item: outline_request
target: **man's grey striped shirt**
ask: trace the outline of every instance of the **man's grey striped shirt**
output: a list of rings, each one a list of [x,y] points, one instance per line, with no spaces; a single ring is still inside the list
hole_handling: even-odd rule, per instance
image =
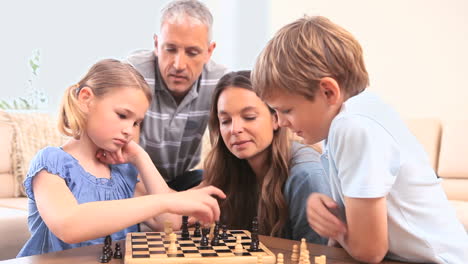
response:
[[[157,59],[153,52],[145,50],[133,53],[127,60],[132,65],[141,73],[152,90],[153,100],[145,116],[140,136],[140,144],[148,153],[159,171],[166,181],[171,181],[176,177],[191,169],[199,163],[200,159],[202,140],[203,134],[207,126],[212,96],[215,87],[218,81],[226,71],[225,67],[210,61],[204,66],[201,76],[194,84],[191,89],[178,106],[166,86],[160,74]]]

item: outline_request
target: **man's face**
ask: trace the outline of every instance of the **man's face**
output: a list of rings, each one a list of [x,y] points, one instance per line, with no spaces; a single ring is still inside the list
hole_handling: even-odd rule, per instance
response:
[[[180,102],[184,97],[201,74],[204,64],[208,62],[215,47],[215,43],[209,43],[209,33],[206,25],[185,19],[183,23],[166,21],[161,27],[161,34],[154,37],[155,45],[155,54],[158,58],[159,68],[163,79],[166,85],[176,100]]]

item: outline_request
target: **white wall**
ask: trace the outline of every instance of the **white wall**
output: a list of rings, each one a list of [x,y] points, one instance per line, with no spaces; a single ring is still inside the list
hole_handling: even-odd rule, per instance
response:
[[[50,99],[47,110],[56,111],[64,90],[68,86],[76,83],[97,60],[105,58],[124,58],[132,51],[139,49],[153,49],[153,34],[158,33],[159,27],[160,10],[169,0],[156,1],[152,0],[119,1],[115,0],[92,0],[70,1],[46,0],[36,1],[32,0],[0,1],[0,32],[1,36],[0,49],[0,99],[10,99],[26,95],[31,74],[27,63],[33,50],[40,49],[41,55],[39,76],[35,81],[35,86],[44,90]],[[268,38],[268,11],[269,5],[267,0],[250,1],[246,0],[203,0],[214,14],[214,39],[218,44],[212,57],[232,69],[244,69],[252,67],[253,61]]]
[[[355,0],[351,1],[325,0],[204,0],[215,16],[214,39],[218,44],[213,58],[233,69],[244,69],[252,67],[256,56],[276,30],[306,13],[314,15],[324,15],[346,28],[361,42],[365,51],[365,58],[371,78],[372,88],[406,117],[420,117],[433,116],[443,118],[464,118],[468,110],[468,87],[465,83],[465,78],[468,74],[468,2],[461,0]],[[36,84],[47,92],[50,102],[49,110],[55,111],[65,87],[77,82],[90,66],[99,59],[112,57],[123,58],[135,49],[152,49],[152,37],[158,27],[159,9],[169,1],[141,0],[130,1],[102,0],[63,1],[51,0],[0,1],[0,99],[25,95],[30,74],[27,61],[34,49],[41,49],[41,69]]]
[[[365,0],[342,1],[336,0],[301,0],[279,1],[272,0],[270,35],[282,26],[300,17],[304,14],[326,16],[352,33],[362,44],[365,54],[365,59],[371,80],[371,89],[379,94],[405,117],[438,117],[444,119],[457,119],[468,118],[468,86],[465,81],[468,74],[468,2],[463,0],[389,0],[385,1]]]

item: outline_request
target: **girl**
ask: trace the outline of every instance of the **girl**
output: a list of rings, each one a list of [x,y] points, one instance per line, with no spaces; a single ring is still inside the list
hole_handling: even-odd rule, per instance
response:
[[[204,222],[211,222],[219,218],[219,208],[216,200],[212,195],[222,198],[226,197],[219,189],[212,187],[177,193],[171,191],[156,169],[146,152],[132,140],[137,132],[151,99],[151,93],[142,76],[129,65],[116,60],[104,60],[95,64],[81,81],[67,89],[60,109],[59,128],[63,134],[73,137],[61,147],[47,147],[38,152],[32,162],[24,184],[29,200],[29,215],[28,220],[31,237],[19,253],[18,257],[38,254],[101,243],[106,235],[111,234],[113,240],[124,240],[127,233],[137,231],[137,224],[144,221],[151,227],[156,229],[160,227],[156,220],[174,219],[175,215],[168,215],[163,213],[190,215]],[[139,173],[144,183],[137,181]],[[151,195],[140,196],[146,193]]]
[[[221,78],[214,92],[209,122],[210,134],[213,146],[204,163],[205,175],[203,185],[211,184],[218,187],[227,194],[227,199],[220,204],[222,213],[221,222],[226,223],[230,228],[239,229],[250,229],[253,217],[258,216],[259,230],[260,234],[275,236],[298,240],[304,237],[310,242],[319,243],[327,242],[308,227],[305,209],[307,196],[313,192],[317,192],[329,194],[329,189],[325,174],[320,164],[319,153],[313,149],[297,143],[291,143],[285,129],[279,128],[275,114],[252,90],[249,71],[241,71],[228,74]]]

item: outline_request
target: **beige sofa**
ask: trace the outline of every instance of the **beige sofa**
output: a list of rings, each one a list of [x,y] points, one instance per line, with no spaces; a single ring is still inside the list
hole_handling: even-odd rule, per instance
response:
[[[6,114],[0,111],[0,159],[0,233],[3,237],[0,241],[0,260],[14,258],[30,235],[27,226],[27,201],[21,188],[21,182],[27,168],[29,161],[37,150],[47,145],[60,145],[64,139],[58,135],[52,118],[44,114]],[[408,121],[409,127],[423,145],[428,153],[432,164],[439,176],[443,179],[442,183],[446,192],[466,230],[468,230],[468,136],[468,121],[451,121],[442,123],[435,119],[414,119]],[[208,151],[209,139],[206,134],[204,140],[203,157]]]
[[[28,211],[28,198],[26,198],[22,186],[22,181],[29,165],[29,161],[38,150],[48,145],[59,145],[66,139],[57,132],[54,119],[50,115],[43,113],[24,112],[8,113],[0,111],[0,224],[0,232],[1,236],[0,245],[0,260],[14,258],[29,237],[27,221]]]

